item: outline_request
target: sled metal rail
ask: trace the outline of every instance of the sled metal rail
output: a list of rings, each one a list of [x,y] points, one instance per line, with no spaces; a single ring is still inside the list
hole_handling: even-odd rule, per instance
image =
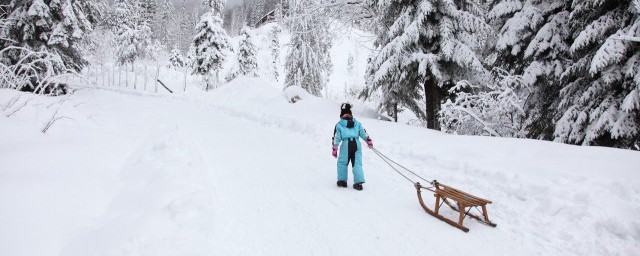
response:
[[[470,230],[462,224],[465,218],[470,217],[479,221],[482,223],[495,228],[498,225],[489,220],[486,204],[492,204],[492,201],[472,195],[468,193],[450,186],[442,184],[435,180],[429,181],[414,172],[392,160],[378,150],[374,148],[372,150],[393,169],[400,175],[413,184],[416,189],[419,202],[422,207],[427,213],[440,220],[465,232]],[[458,221],[451,220],[441,215],[440,210],[443,204],[447,205],[453,210],[459,213]],[[430,209],[424,201],[422,194],[423,190],[431,191],[435,198],[435,205],[434,210]],[[422,180],[431,185],[430,187],[422,186],[420,182],[415,182],[402,172],[399,167]],[[481,216],[476,215],[470,211],[474,209],[479,212]]]

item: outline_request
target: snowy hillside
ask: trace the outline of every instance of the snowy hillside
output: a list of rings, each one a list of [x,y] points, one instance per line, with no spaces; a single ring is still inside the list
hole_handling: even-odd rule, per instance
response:
[[[221,88],[208,93],[171,95],[134,92],[130,89],[82,89],[67,98],[46,97],[0,89],[0,108],[14,98],[19,102],[0,114],[0,228],[0,255],[421,255],[636,255],[640,248],[640,223],[635,216],[640,204],[640,156],[638,152],[596,147],[580,147],[540,141],[457,136],[379,120],[367,107],[359,106],[354,112],[373,138],[376,148],[425,176],[492,200],[488,214],[499,225],[493,229],[470,219],[465,222],[471,231],[464,233],[426,214],[419,205],[412,185],[395,173],[368,149],[364,151],[364,165],[367,182],[363,191],[335,187],[336,165],[330,154],[330,140],[341,102],[307,96],[295,104],[290,104],[279,87],[266,79],[240,78]],[[61,118],[43,135],[40,130],[56,111]],[[31,102],[10,117],[5,117],[28,98]]]

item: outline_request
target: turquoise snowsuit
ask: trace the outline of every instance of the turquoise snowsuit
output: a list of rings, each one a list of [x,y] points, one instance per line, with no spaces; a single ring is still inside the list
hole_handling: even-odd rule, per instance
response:
[[[354,183],[364,183],[365,181],[362,164],[362,149],[360,141],[358,138],[365,140],[369,137],[366,131],[359,122],[352,118],[353,124],[353,128],[348,128],[349,120],[345,119],[341,119],[336,125],[334,131],[334,136],[332,142],[334,146],[339,146],[339,154],[337,164],[337,170],[338,180],[344,181],[348,181],[348,165],[350,161],[353,169]]]

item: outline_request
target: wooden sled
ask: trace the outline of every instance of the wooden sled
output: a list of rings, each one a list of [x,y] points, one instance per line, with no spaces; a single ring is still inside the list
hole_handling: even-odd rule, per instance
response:
[[[473,218],[483,223],[492,227],[496,227],[497,225],[489,220],[486,205],[492,203],[491,201],[478,197],[472,195],[457,189],[441,184],[434,180],[432,183],[433,187],[424,187],[418,182],[414,184],[417,191],[418,198],[421,205],[427,213],[467,233],[469,229],[463,226],[464,219],[468,216]],[[445,203],[454,210],[459,212],[459,218],[457,223],[439,214],[440,207]],[[421,192],[422,189],[428,190],[434,193],[436,199],[435,204],[435,211],[433,211],[427,207],[423,200]],[[482,210],[482,218],[469,212],[474,208],[478,209],[480,206]],[[449,200],[454,201],[455,205],[449,201]]]

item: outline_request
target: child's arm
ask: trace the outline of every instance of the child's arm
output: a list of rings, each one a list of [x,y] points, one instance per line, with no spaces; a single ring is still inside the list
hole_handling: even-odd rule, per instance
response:
[[[359,135],[361,139],[365,140],[369,148],[373,148],[373,144],[372,140],[366,131],[360,123],[359,128]]]
[[[366,141],[367,140],[369,139],[369,136],[366,130],[366,129],[363,128],[362,124],[359,124],[359,130],[358,132],[361,139]]]
[[[334,126],[334,131],[332,139],[332,146],[336,146],[335,147],[339,146],[342,139],[339,128],[338,130],[337,128],[337,124],[335,128]]]

